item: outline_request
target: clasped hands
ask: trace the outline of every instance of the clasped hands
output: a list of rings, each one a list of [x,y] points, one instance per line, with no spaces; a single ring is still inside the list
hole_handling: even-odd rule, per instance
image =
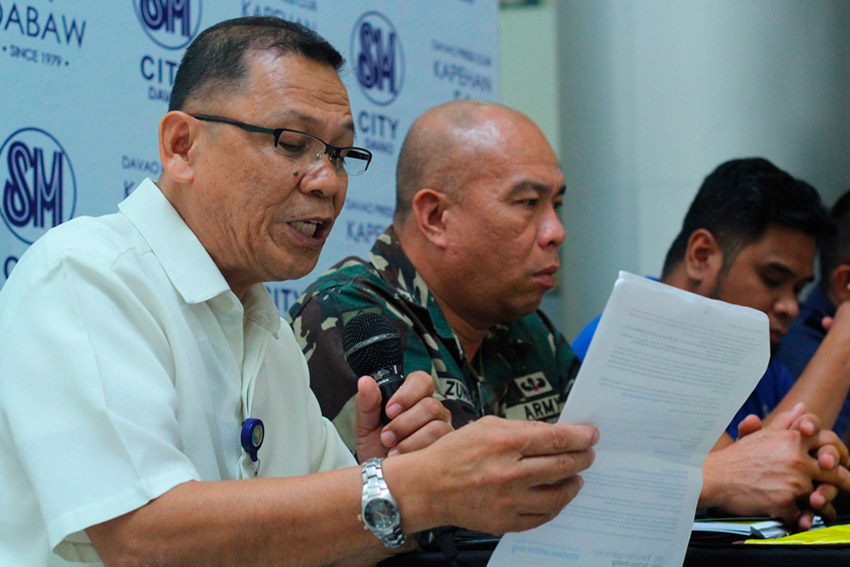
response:
[[[841,490],[850,491],[850,473],[847,468],[850,461],[847,448],[833,431],[821,429],[818,417],[805,412],[805,406],[801,403],[782,413],[765,426],[756,415],[749,415],[739,426],[739,438],[735,443],[709,454],[704,470],[706,483],[712,482],[721,487],[708,502],[700,501],[703,506],[716,507],[737,515],[765,515],[780,519],[788,525],[803,530],[811,528],[813,517],[819,514],[827,523],[836,517],[832,502]]]

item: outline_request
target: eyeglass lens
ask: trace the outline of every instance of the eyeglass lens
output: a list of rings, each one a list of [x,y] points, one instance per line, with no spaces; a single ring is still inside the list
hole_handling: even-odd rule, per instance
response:
[[[287,158],[300,163],[312,163],[321,159],[325,153],[325,144],[317,139],[301,133],[289,131],[283,131],[278,139],[277,147]],[[358,175],[364,172],[368,164],[368,158],[363,152],[349,148],[344,148],[339,152],[339,156],[332,156],[331,160],[339,167],[340,163],[345,172],[350,175]]]

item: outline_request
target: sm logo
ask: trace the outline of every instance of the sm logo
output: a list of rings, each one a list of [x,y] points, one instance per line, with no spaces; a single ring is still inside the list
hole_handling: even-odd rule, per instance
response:
[[[157,44],[166,49],[177,50],[187,46],[198,32],[201,19],[201,0],[133,0],[134,5],[137,16],[146,34]]]
[[[405,70],[404,54],[400,37],[390,20],[378,12],[370,11],[362,15],[355,24],[352,34],[350,50],[359,86],[366,97],[375,104],[382,106],[392,103],[398,96],[403,85]]]
[[[31,244],[47,230],[73,217],[76,200],[76,187],[74,174],[71,163],[64,149],[55,138],[43,130],[35,128],[24,128],[15,132],[5,141],[0,149],[0,187],[2,191],[2,202],[0,208],[3,220],[15,236],[27,244]]]

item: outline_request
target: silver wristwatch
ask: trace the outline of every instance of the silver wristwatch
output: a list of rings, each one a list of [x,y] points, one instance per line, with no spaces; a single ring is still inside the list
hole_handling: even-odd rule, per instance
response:
[[[387,548],[400,548],[405,542],[405,537],[401,530],[401,520],[398,505],[389,490],[383,476],[382,465],[382,459],[373,458],[364,462],[361,467],[363,486],[361,505],[361,518],[364,524],[364,528],[369,530],[382,541]]]

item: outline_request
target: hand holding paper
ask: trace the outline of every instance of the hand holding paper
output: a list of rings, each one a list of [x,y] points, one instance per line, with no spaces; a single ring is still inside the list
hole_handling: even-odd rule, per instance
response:
[[[505,535],[491,558],[490,566],[527,565],[602,565],[677,566],[682,564],[702,481],[701,467],[708,452],[763,373],[770,355],[767,316],[757,311],[712,300],[621,271],[561,417],[561,422],[595,424],[602,432],[594,465],[582,475],[586,484],[572,503],[554,520],[532,531]]]

